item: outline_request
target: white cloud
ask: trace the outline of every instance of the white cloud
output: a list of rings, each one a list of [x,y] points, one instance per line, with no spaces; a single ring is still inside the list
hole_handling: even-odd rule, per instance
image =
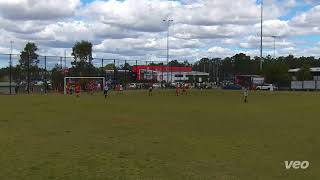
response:
[[[298,16],[294,17],[291,23],[296,26],[310,27],[319,26],[320,22],[320,5],[313,7],[311,10],[300,14]]]
[[[213,57],[223,57],[232,56],[234,53],[234,51],[230,49],[225,48],[217,46],[213,47],[211,47],[208,51],[210,55],[208,56]]]
[[[47,54],[61,54],[65,48],[70,49],[76,41],[89,40],[94,44],[95,55],[108,56],[112,58],[119,56],[129,58],[142,58],[152,54],[160,59],[166,59],[166,33],[167,27],[163,20],[169,18],[174,20],[170,29],[170,50],[171,58],[180,59],[195,59],[204,56],[208,56],[208,51],[217,56],[225,57],[241,52],[251,55],[259,55],[260,41],[260,5],[254,0],[239,0],[235,1],[219,0],[186,0],[180,1],[158,0],[97,0],[83,4],[78,0],[0,0],[0,46],[3,51],[7,51],[10,40],[15,41],[14,46],[16,52],[23,47],[26,42],[31,41],[35,42],[43,49],[52,52]],[[300,46],[310,45],[310,41],[301,42],[293,37],[303,35],[320,35],[320,6],[315,6],[310,10],[299,13],[292,19],[283,20],[286,14],[296,7],[302,5],[303,1],[291,0],[265,0],[264,13],[265,20],[263,25],[264,29],[264,55],[273,52],[273,36],[279,36],[276,43],[279,54],[292,53],[295,49],[297,54],[307,53],[314,54],[317,49],[307,48],[302,51]],[[311,0],[304,0],[310,5],[314,5],[317,1]]]
[[[45,26],[44,22],[40,21],[19,21],[19,22],[7,20],[0,17],[0,27],[1,27],[7,31],[15,33],[19,33],[28,34],[38,32],[42,30]]]
[[[297,4],[296,0],[287,0],[286,5],[286,7],[292,8],[296,6]]]
[[[287,21],[275,20],[268,20],[263,23],[263,36],[280,36],[280,37],[289,35],[290,31],[291,31],[290,26],[289,26]],[[260,25],[256,25],[256,29],[258,26],[260,29]]]
[[[139,31],[150,32],[157,32],[165,30],[165,25],[162,21],[169,16],[170,12],[172,8],[180,5],[180,3],[167,1],[157,0],[145,1],[137,0],[115,1],[117,0],[103,1],[97,0],[87,6],[80,14],[83,16],[99,19],[102,22],[112,25],[122,27],[128,29]]]
[[[77,7],[80,5],[80,0],[0,0],[0,12],[1,16],[7,19],[16,20],[46,20],[57,19],[61,18],[70,17],[74,15]]]

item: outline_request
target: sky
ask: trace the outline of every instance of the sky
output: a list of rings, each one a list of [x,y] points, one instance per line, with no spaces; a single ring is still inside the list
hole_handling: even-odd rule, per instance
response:
[[[144,0],[4,0],[0,0],[0,53],[10,53],[10,41],[13,41],[13,53],[19,53],[27,42],[35,42],[39,48],[39,54],[63,56],[65,50],[70,56],[74,42],[85,40],[93,43],[94,57],[105,58],[165,60],[166,58],[168,24],[162,21],[166,19],[172,19],[169,29],[170,35],[169,39],[170,59],[195,61],[203,57],[211,58],[232,56],[237,53],[245,53],[252,56],[259,56],[260,50],[260,20],[261,0]],[[285,56],[291,54],[297,56],[313,56],[320,57],[320,5],[319,0],[264,0],[263,44],[264,50],[263,55],[274,55],[274,39],[276,43],[276,56]]]

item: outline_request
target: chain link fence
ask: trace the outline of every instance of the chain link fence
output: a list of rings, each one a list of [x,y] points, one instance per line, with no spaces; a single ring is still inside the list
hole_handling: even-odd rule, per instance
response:
[[[163,61],[139,60],[108,59],[106,58],[93,58],[90,62],[84,63],[81,61],[75,61],[73,57],[45,56],[39,56],[35,59],[28,58],[27,60],[22,61],[19,54],[0,54],[0,94],[13,94],[48,93],[52,92],[61,93],[64,91],[64,77],[104,77],[113,89],[118,85],[120,85],[125,89],[130,89],[147,88],[151,85],[162,87],[167,87],[174,86],[173,82],[186,82],[192,78],[185,79],[188,75],[185,71],[186,67],[190,69],[189,73],[192,73],[192,64],[186,64],[180,63],[178,68],[177,65],[169,64]]]

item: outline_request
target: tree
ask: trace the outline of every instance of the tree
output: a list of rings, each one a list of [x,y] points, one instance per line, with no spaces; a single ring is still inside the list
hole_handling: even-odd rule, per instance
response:
[[[104,70],[114,70],[115,68],[115,67],[113,63],[111,64],[107,64],[104,68]]]
[[[80,61],[91,62],[93,58],[92,57],[92,48],[93,46],[91,42],[86,41],[82,41],[80,42],[76,42],[72,49],[73,50],[72,55],[73,56],[75,61]]]
[[[220,81],[220,78],[224,78],[221,80],[228,79],[233,79],[235,77],[236,73],[235,68],[235,64],[233,58],[227,57],[224,60],[218,61],[215,62],[216,73],[216,77],[217,75]]]
[[[306,65],[303,65],[300,69],[297,74],[297,79],[300,81],[306,81],[311,80],[313,79],[312,75],[310,71],[310,66]]]
[[[235,72],[238,74],[244,75],[253,74],[257,74],[259,70],[258,71],[258,67],[256,61],[251,60],[250,56],[245,55],[247,54],[239,53],[241,54],[237,54],[234,56],[233,57],[235,65]]]
[[[27,43],[23,51],[21,51],[20,56],[20,61],[19,59],[20,66],[16,66],[19,67],[21,70],[21,76],[25,76],[23,77],[30,80],[40,78],[40,71],[38,67],[39,60],[38,59],[38,55],[36,52],[38,49],[35,43],[29,43],[31,42]]]
[[[90,76],[98,73],[98,69],[94,67],[91,63],[84,61],[80,60],[82,61],[75,61],[70,64],[72,64],[72,68],[70,70],[71,75],[74,76]]]
[[[289,70],[288,65],[280,61],[277,61],[272,59],[264,62],[263,71],[263,73],[266,78],[266,80],[267,82],[276,84],[279,86],[288,86],[289,84],[289,79],[290,81],[288,70]]]
[[[98,69],[94,67],[94,66],[92,63],[93,58],[92,57],[92,45],[90,42],[84,41],[80,41],[82,42],[78,42],[73,46],[73,50],[72,55],[74,57],[74,61],[70,64],[72,64],[71,73],[74,76],[91,76],[92,74],[96,74],[98,71]]]
[[[168,65],[168,66],[179,67],[183,67],[184,65],[184,63],[179,63],[178,60],[173,60],[169,62]]]
[[[131,71],[132,70],[132,66],[130,64],[126,63],[125,64],[120,66],[120,69],[123,70]]]
[[[210,61],[210,59],[206,58],[201,58],[203,59],[199,59],[201,60],[199,61],[195,63],[194,62],[193,69],[198,71],[205,72],[206,69],[208,69]]]
[[[64,72],[61,66],[57,64],[56,64],[54,68],[52,69],[51,74],[52,85],[54,89],[57,89],[61,91],[63,87],[64,77]]]
[[[29,43],[31,42],[27,43],[23,51],[22,50],[20,54],[20,58],[19,62],[22,69],[27,69],[28,67],[28,63],[30,63],[30,67],[37,67],[37,65],[39,62],[38,58],[38,54],[36,52],[38,49],[35,43]]]
[[[164,64],[165,63],[160,63],[162,62],[158,63],[152,62],[148,65],[153,66],[163,66]]]

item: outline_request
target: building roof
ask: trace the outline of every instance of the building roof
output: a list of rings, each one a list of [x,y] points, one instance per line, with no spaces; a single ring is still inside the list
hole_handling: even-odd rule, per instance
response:
[[[245,77],[258,77],[256,78],[261,77],[263,76],[259,75],[238,75],[236,76]]]
[[[192,72],[185,71],[187,72],[182,71],[180,72],[174,72],[172,73],[179,74],[185,74],[190,75],[205,76],[209,76],[209,73],[202,72],[198,71],[190,71]],[[162,73],[162,72],[163,71],[152,71],[155,73]],[[169,73],[171,73],[170,70]],[[165,73],[167,72],[163,72],[164,73]]]
[[[132,72],[136,72],[135,73],[140,71],[141,70],[147,70],[160,71],[167,72],[165,71],[180,72],[190,72],[192,71],[192,67],[184,67],[168,66],[155,66],[139,65],[137,66],[133,66],[132,68]]]
[[[309,71],[314,72],[320,72],[320,67],[314,67],[309,69],[311,70]],[[297,68],[295,69],[291,69],[287,72],[291,73],[294,73],[299,72],[301,68]]]
[[[204,76],[209,76],[209,73],[202,72],[196,71],[195,71],[190,72],[195,75]]]

